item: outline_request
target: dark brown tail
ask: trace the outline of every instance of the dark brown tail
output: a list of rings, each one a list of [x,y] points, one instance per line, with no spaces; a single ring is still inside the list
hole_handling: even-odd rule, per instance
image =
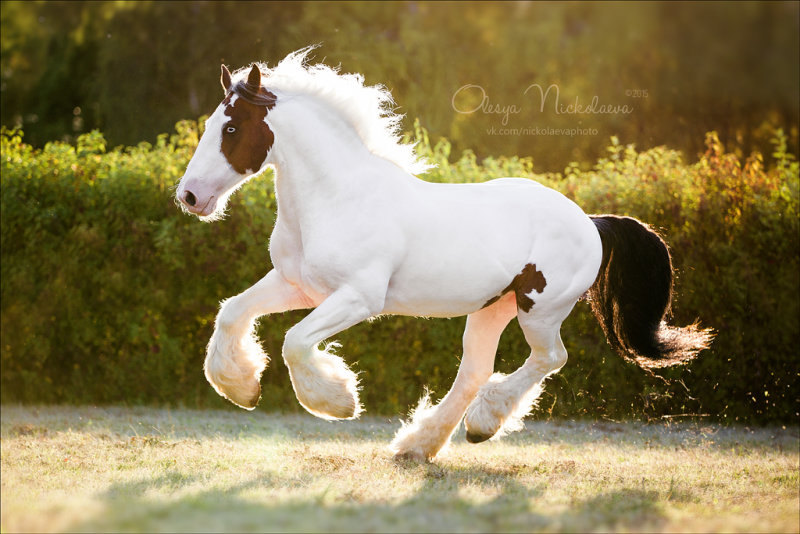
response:
[[[611,346],[623,357],[646,369],[659,368],[686,363],[693,359],[699,351],[708,348],[714,336],[712,329],[700,329],[697,323],[681,328],[666,325],[665,318],[670,312],[673,287],[673,270],[668,247],[658,234],[645,224],[633,218],[605,215],[591,217],[600,234],[603,250],[603,259],[596,281],[589,291],[592,310],[599,321]]]

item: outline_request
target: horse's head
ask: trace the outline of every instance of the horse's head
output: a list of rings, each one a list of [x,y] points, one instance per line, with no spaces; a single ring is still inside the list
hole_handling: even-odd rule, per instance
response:
[[[197,148],[177,189],[176,196],[186,210],[206,220],[212,220],[221,213],[229,195],[248,178],[260,172],[267,163],[267,157],[274,141],[274,135],[267,122],[268,111],[275,106],[277,96],[261,86],[261,73],[257,65],[253,65],[247,77],[234,84],[227,68],[223,64],[221,82],[225,92],[225,98],[206,122],[206,126]]]

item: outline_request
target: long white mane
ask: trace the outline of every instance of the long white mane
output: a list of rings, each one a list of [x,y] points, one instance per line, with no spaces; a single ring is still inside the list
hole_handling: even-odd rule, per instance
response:
[[[291,53],[271,69],[264,63],[257,64],[262,73],[262,85],[268,89],[290,94],[303,94],[317,99],[338,111],[344,119],[352,125],[370,152],[394,163],[411,174],[423,173],[434,167],[415,153],[414,145],[401,143],[400,123],[403,117],[393,111],[394,101],[390,92],[382,85],[366,86],[362,74],[341,74],[337,69],[323,64],[307,65],[306,58],[316,46],[310,46]],[[235,71],[234,79],[246,77],[249,67]]]

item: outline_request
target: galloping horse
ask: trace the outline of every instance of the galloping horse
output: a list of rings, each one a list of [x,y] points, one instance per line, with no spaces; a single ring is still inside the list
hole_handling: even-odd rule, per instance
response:
[[[282,351],[298,401],[312,414],[327,419],[352,419],[361,413],[356,375],[325,340],[358,323],[381,314],[444,317],[468,315],[463,340],[463,356],[453,387],[436,406],[425,396],[391,442],[395,456],[427,461],[437,455],[464,418],[469,442],[478,442],[521,428],[521,419],[530,411],[547,376],[559,370],[568,359],[559,328],[577,301],[586,293],[612,347],[624,357],[648,369],[686,362],[709,345],[713,334],[694,325],[678,329],[664,324],[672,296],[672,264],[666,244],[649,226],[629,217],[589,216],[564,195],[528,179],[502,178],[479,184],[435,184],[415,177],[429,168],[398,135],[400,117],[391,111],[392,96],[381,86],[365,86],[361,75],[343,74],[325,65],[307,65],[308,48],[290,54],[272,69],[259,63],[231,74],[223,64],[221,81],[226,96],[211,116],[175,195],[185,210],[208,222],[222,216],[229,194],[269,165],[274,169],[278,212],[269,247],[274,269],[246,291],[221,303],[204,364],[206,378],[219,394],[245,409],[253,409],[260,398],[260,378],[268,360],[253,332],[257,317],[296,309],[315,309],[287,332]],[[508,376],[492,372],[500,334],[516,316],[532,351],[524,364]]]

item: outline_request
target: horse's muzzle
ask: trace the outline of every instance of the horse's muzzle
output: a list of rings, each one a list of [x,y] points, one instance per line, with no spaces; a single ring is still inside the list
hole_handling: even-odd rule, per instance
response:
[[[214,196],[209,197],[203,204],[193,192],[186,190],[181,193],[179,191],[178,197],[180,201],[190,213],[200,216],[205,216],[210,214],[213,210],[215,206],[215,200]]]
[[[183,203],[190,207],[194,207],[195,206],[197,201],[195,196],[192,192],[188,191],[184,194]]]

